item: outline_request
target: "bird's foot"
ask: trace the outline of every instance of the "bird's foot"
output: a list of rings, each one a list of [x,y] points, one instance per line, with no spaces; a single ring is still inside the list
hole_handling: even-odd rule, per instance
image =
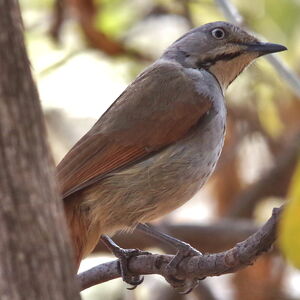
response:
[[[143,282],[144,278],[143,276],[132,274],[128,267],[129,261],[132,257],[134,257],[142,255],[148,255],[152,253],[146,251],[142,251],[138,249],[125,249],[118,246],[111,238],[106,235],[101,235],[101,239],[104,243],[112,252],[119,260],[119,263],[120,271],[123,281],[133,286],[126,289],[132,290],[134,289]]]
[[[148,255],[151,253],[144,251],[142,251],[138,249],[122,249],[121,247],[121,249],[116,256],[119,260],[120,271],[123,281],[131,285],[133,287],[129,287],[126,289],[132,290],[134,289],[144,281],[144,276],[136,275],[132,274],[129,269],[128,266],[129,260],[133,257],[135,257],[141,255]]]
[[[179,293],[186,294],[192,291],[197,285],[199,281],[205,278],[184,278],[180,275],[178,271],[178,267],[180,263],[184,258],[189,257],[202,255],[202,253],[191,246],[191,245],[164,233],[158,231],[150,225],[146,224],[138,224],[137,228],[142,231],[155,238],[164,242],[177,249],[177,253],[174,257],[166,267],[164,277]]]
[[[202,253],[191,246],[187,243],[178,240],[176,241],[177,253],[174,257],[166,267],[164,277],[175,290],[181,294],[187,294],[191,292],[198,284],[199,280],[203,280],[205,278],[185,278],[181,275],[180,275],[178,271],[178,267],[181,261],[185,258],[189,257],[202,255]]]

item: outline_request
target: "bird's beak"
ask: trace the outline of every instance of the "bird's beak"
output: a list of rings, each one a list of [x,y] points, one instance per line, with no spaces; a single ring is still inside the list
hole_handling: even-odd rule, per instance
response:
[[[246,49],[244,49],[248,52],[256,52],[260,55],[259,56],[272,53],[279,52],[287,50],[288,49],[284,46],[283,45],[270,43],[258,42],[259,43],[248,44],[244,45],[246,46]]]

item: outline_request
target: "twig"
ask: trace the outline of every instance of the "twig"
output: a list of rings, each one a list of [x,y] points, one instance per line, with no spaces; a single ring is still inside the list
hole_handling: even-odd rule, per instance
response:
[[[276,229],[279,219],[283,207],[277,209],[273,209],[273,213],[271,217],[258,231],[242,242],[237,244],[229,250],[220,253],[189,257],[185,258],[178,266],[178,276],[185,278],[201,278],[211,276],[218,276],[223,274],[232,273],[249,265],[253,264],[257,257],[268,250],[276,239]],[[170,255],[160,255],[153,254],[149,255],[142,255],[137,257],[133,257],[129,262],[129,268],[132,273],[141,275],[152,274],[158,274],[164,276],[164,271],[166,266],[174,256]],[[102,283],[120,277],[120,273],[118,261],[114,261],[102,264],[78,275],[78,279],[82,290],[97,284]]]
[[[294,72],[288,67],[276,56],[271,54],[265,57],[278,73],[287,83],[298,97],[300,97],[300,80],[296,73]],[[228,0],[215,0],[216,4],[222,11],[225,17],[231,22],[242,27],[245,27],[243,18],[234,5]]]
[[[62,66],[68,62],[69,60],[78,55],[84,51],[84,49],[76,49],[74,50],[66,55],[66,56],[56,62],[45,68],[38,73],[39,76],[45,76],[54,71],[58,68]]]

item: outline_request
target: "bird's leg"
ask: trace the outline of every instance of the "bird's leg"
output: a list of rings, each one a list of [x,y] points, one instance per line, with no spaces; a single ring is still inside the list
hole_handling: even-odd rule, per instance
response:
[[[140,249],[124,249],[120,247],[108,236],[104,234],[105,235],[101,235],[100,239],[113,254],[119,259],[119,263],[121,275],[123,280],[124,281],[132,286],[131,288],[127,288],[131,290],[136,288],[137,286],[143,282],[144,278],[139,275],[135,275],[130,272],[128,268],[128,263],[131,257],[142,255],[146,255],[150,254],[149,252],[138,250]]]
[[[190,245],[180,240],[166,234],[160,232],[156,230],[151,226],[144,224],[139,223],[137,226],[137,229],[144,232],[149,235],[159,240],[164,242],[177,249],[177,252],[175,256],[166,267],[166,276],[165,274],[166,279],[175,289],[181,293],[186,294],[190,292],[198,283],[198,281],[205,278],[198,279],[200,278],[190,279],[180,279],[176,277],[177,273],[177,268],[180,262],[185,258],[191,256],[198,256],[203,254],[194,248]]]

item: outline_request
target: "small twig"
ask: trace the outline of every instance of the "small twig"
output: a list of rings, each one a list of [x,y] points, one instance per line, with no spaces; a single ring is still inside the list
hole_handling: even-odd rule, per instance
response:
[[[64,57],[56,62],[45,68],[38,73],[39,76],[45,76],[54,71],[58,68],[62,66],[69,61],[69,60],[78,55],[85,50],[83,49],[77,49],[69,53]]]
[[[278,73],[288,84],[297,96],[300,97],[300,80],[296,73],[294,72],[288,67],[275,55],[272,54],[265,57]],[[215,0],[216,4],[222,11],[225,17],[231,22],[237,25],[245,28],[245,26],[243,18],[234,5],[228,0]]]
[[[201,278],[211,276],[218,276],[223,274],[232,273],[249,265],[253,264],[257,257],[268,250],[276,239],[276,229],[279,219],[283,207],[277,209],[273,209],[273,213],[271,217],[258,231],[242,242],[239,243],[229,250],[220,253],[189,257],[185,258],[178,266],[178,276],[185,278]],[[170,255],[159,255],[154,254],[150,255],[142,255],[137,257],[133,257],[129,262],[129,268],[132,273],[141,275],[152,274],[158,274],[164,276],[164,271],[166,266],[174,256]],[[78,279],[82,290],[101,283],[120,277],[120,273],[118,261],[114,261],[102,264],[78,275]]]

